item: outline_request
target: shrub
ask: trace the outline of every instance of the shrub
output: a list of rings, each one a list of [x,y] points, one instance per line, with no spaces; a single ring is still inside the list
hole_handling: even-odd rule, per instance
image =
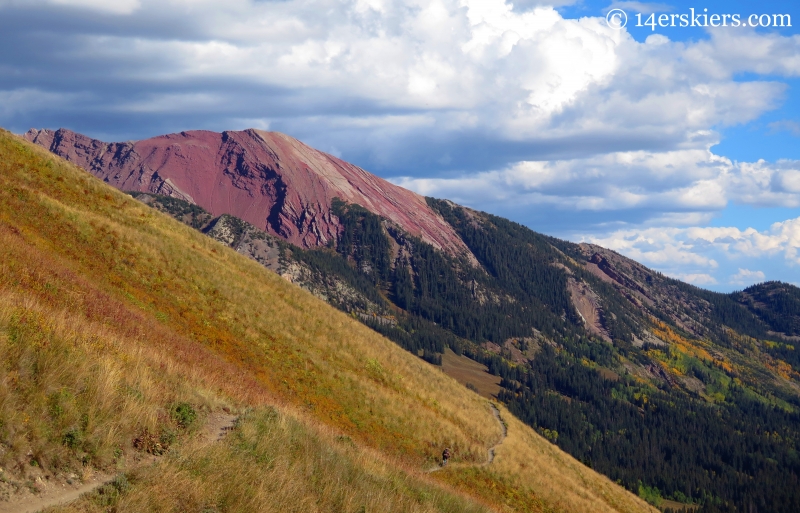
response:
[[[71,449],[76,449],[80,446],[82,441],[81,436],[79,431],[75,429],[71,429],[64,434],[62,438],[62,444],[67,447]]]
[[[171,412],[173,420],[182,428],[187,429],[196,421],[197,413],[191,405],[187,403],[179,403],[173,407]]]

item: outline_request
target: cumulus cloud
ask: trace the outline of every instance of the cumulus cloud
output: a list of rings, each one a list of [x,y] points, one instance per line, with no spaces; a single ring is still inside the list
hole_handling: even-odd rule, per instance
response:
[[[800,207],[800,162],[785,160],[776,163],[758,162],[734,162],[709,150],[687,149],[661,152],[618,152],[581,159],[548,161],[528,161],[516,163],[505,169],[444,178],[398,177],[393,182],[426,195],[451,198],[485,210],[494,210],[504,204],[513,204],[517,212],[553,211],[616,212],[617,219],[624,220],[635,212],[638,223],[669,225],[701,224],[709,221],[712,215],[732,203],[760,206]],[[607,217],[599,217],[596,222],[603,223]]]
[[[669,267],[675,272],[681,268],[689,268],[709,270],[717,268],[719,264],[715,259],[702,252],[696,251],[697,247],[696,241],[687,237],[685,228],[657,228],[618,230],[601,237],[595,236],[585,236],[584,240],[615,250],[641,262],[660,268]]]
[[[767,280],[765,271],[752,271],[741,265],[745,263],[770,266],[778,270],[769,278],[792,282],[800,264],[800,217],[772,224],[768,229],[759,231],[753,228],[721,227],[667,227],[633,228],[613,231],[603,235],[584,235],[582,240],[610,248],[660,270],[673,277],[702,286],[716,285],[721,282],[737,286],[747,285]]]
[[[729,283],[733,285],[746,286],[765,281],[765,274],[761,271],[752,271],[747,269],[739,268],[737,273],[730,277]]]
[[[717,268],[717,262],[706,256],[713,251],[720,252],[730,257],[752,257],[756,258],[783,255],[787,262],[793,265],[800,264],[798,252],[800,245],[800,218],[774,223],[768,230],[760,231],[753,228],[740,229],[736,227],[701,227],[673,228],[657,227],[642,229],[619,230],[602,237],[588,237],[589,241],[630,254],[636,254],[640,260],[656,263],[677,262],[690,263],[705,267]]]
[[[716,279],[709,274],[705,273],[679,273],[671,275],[672,277],[680,280],[694,285],[701,286],[715,285],[718,283]]]
[[[87,94],[92,99],[47,112],[75,128],[90,127],[93,133],[117,131],[119,140],[153,135],[154,125],[189,129],[201,118],[204,128],[226,129],[239,120],[286,130],[316,145],[341,148],[343,156],[385,175],[497,170],[519,161],[548,160],[635,150],[655,152],[703,148],[719,139],[711,128],[751,121],[779,104],[786,86],[771,80],[733,81],[733,74],[749,71],[796,76],[800,45],[796,38],[719,30],[703,41],[679,44],[656,34],[639,44],[624,31],[611,30],[601,16],[566,20],[550,6],[566,2],[530,2],[523,12],[500,0],[453,0],[388,2],[383,0],[249,1],[124,0],[116,3],[92,0],[0,1],[0,42],[21,50],[0,57],[0,89],[7,91],[34,87]],[[20,131],[43,116],[37,104],[24,105],[27,114],[0,120]],[[102,14],[104,9],[126,14],[125,20]],[[130,112],[148,114],[133,123],[125,115]]]
[[[513,6],[513,10],[521,12],[537,7],[545,6],[552,7],[560,7],[572,5],[580,2],[580,0],[516,0],[509,3]]]
[[[662,3],[643,2],[627,0],[620,1],[613,1],[606,11],[616,8],[622,9],[628,11],[632,11],[644,14],[672,12],[674,9],[671,5]]]

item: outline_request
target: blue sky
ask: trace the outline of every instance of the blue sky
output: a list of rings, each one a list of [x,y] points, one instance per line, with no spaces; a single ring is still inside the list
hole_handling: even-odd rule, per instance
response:
[[[66,127],[105,140],[131,140],[188,129],[228,130],[252,127],[282,131],[406,187],[508,217],[546,234],[608,246],[660,271],[704,287],[728,292],[766,279],[800,283],[800,35],[800,8],[788,1],[653,2],[576,0],[392,0],[0,0],[0,125],[20,134],[30,128]],[[655,27],[635,27],[637,15],[682,15],[693,9],[715,15],[790,14],[793,27]],[[608,26],[605,15],[613,8],[628,13],[628,25],[620,31]]]

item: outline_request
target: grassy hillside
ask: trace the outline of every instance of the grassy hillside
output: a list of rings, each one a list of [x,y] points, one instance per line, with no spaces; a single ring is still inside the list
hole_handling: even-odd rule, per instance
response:
[[[445,372],[484,395],[499,397],[514,414],[584,463],[656,504],[669,504],[668,498],[713,513],[760,503],[763,509],[792,512],[800,508],[797,480],[800,470],[800,407],[798,361],[793,325],[798,318],[798,288],[773,281],[730,295],[706,291],[663,276],[604,248],[555,240],[500,218],[464,209],[446,201],[429,200],[452,223],[484,266],[484,273],[442,255],[363,208],[339,202],[335,210],[345,229],[336,247],[303,251],[228,214],[216,218],[194,205],[169,197],[138,194],[137,198],[266,266],[358,319],[430,363],[440,363]],[[484,362],[485,366],[445,348]]]
[[[94,472],[124,472],[124,478],[66,510],[115,510],[297,511],[649,511],[648,505],[563,453],[501,410],[510,430],[492,465],[484,465],[487,451],[503,434],[487,401],[353,319],[233,251],[92,178],[84,172],[5,132],[0,134],[0,460],[5,495],[32,494],[73,474],[84,478]],[[207,416],[223,408],[240,414],[237,430],[217,444],[202,444],[199,434]],[[454,449],[453,464],[445,470],[427,474],[445,445]],[[147,450],[162,454],[153,465],[139,465]]]

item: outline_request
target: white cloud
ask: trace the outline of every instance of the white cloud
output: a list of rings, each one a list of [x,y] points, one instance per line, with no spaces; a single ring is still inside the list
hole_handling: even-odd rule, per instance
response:
[[[514,0],[508,3],[513,4],[515,11],[524,11],[532,8],[544,6],[549,7],[561,7],[575,4],[580,2],[582,0]]]
[[[686,56],[696,66],[706,67],[708,75],[727,78],[738,72],[751,72],[765,75],[774,74],[788,76],[800,76],[800,55],[797,50],[800,45],[800,35],[784,36],[774,33],[758,33],[753,30],[737,30],[714,31],[710,40],[702,41],[687,47]]]
[[[771,164],[766,162],[733,162],[708,150],[687,149],[654,153],[645,151],[611,153],[583,159],[517,163],[505,169],[446,178],[424,178],[402,177],[392,179],[395,183],[426,195],[451,198],[479,208],[490,209],[493,204],[512,201],[519,206],[531,209],[557,209],[578,211],[618,211],[623,219],[627,211],[647,211],[644,220],[654,224],[671,224],[682,218],[681,225],[708,222],[711,213],[721,210],[731,202],[756,206],[800,207],[800,162],[786,160]]]
[[[800,261],[800,217],[773,224],[770,228],[760,231],[753,228],[740,229],[735,227],[665,227],[633,228],[613,231],[604,235],[585,235],[582,240],[612,249],[674,277],[698,285],[717,285],[720,274],[726,284],[739,286],[748,285],[768,279],[764,270],[752,271],[742,265],[767,265],[779,269],[774,279],[791,282]],[[729,269],[738,271],[728,275]]]
[[[730,276],[729,283],[733,285],[746,286],[752,285],[756,283],[763,282],[765,279],[765,274],[761,271],[753,271],[739,267],[737,274]]]
[[[716,279],[709,274],[705,273],[689,273],[687,274],[677,273],[670,276],[685,282],[693,284],[698,286],[711,285],[715,285],[718,283]]]
[[[612,249],[638,261],[660,268],[667,268],[673,273],[679,273],[678,269],[686,268],[712,270],[717,268],[719,264],[714,258],[696,251],[696,244],[687,237],[685,228],[661,228],[654,228],[619,230],[603,236],[586,236],[583,240]],[[684,275],[699,274],[703,273],[690,273]]]
[[[673,7],[667,4],[624,0],[620,1],[613,1],[607,10],[618,8],[622,9],[630,13],[629,16],[634,12],[643,14],[658,13],[665,13],[674,11]]]
[[[590,238],[591,241],[627,253],[638,253],[641,259],[651,262],[683,261],[715,267],[717,262],[703,258],[700,253],[707,253],[711,250],[719,251],[731,257],[743,257],[760,258],[782,254],[790,264],[800,264],[798,253],[800,246],[800,217],[773,224],[768,230],[760,231],[753,228],[740,229],[735,227],[723,227],[655,228],[621,230],[601,238]]]
[[[740,83],[731,79],[734,73],[759,70],[796,76],[800,68],[800,44],[796,38],[715,31],[707,42],[677,43],[660,36],[639,44],[624,31],[610,30],[601,16],[566,20],[546,2],[537,2],[531,11],[517,12],[501,0],[409,0],[402,2],[335,0],[267,2],[232,0],[226,2],[171,0],[48,0],[65,5],[133,14],[139,19],[171,19],[191,32],[191,37],[159,32],[139,34],[95,27],[58,51],[64,62],[95,63],[100,68],[113,62],[104,79],[157,84],[201,84],[208,80],[231,83],[230,95],[237,94],[237,83],[311,91],[328,106],[344,98],[355,98],[389,110],[422,109],[436,116],[436,131],[453,134],[458,146],[458,133],[468,127],[502,140],[539,143],[575,137],[574,148],[580,148],[582,140],[603,136],[638,145],[643,151],[666,143],[672,149],[704,147],[714,136],[709,127],[747,122],[776,106],[785,88],[782,84],[755,80]],[[196,88],[176,94],[210,94]],[[467,126],[450,122],[469,118]],[[167,104],[174,91],[163,92]],[[338,128],[333,118],[326,130]]]

